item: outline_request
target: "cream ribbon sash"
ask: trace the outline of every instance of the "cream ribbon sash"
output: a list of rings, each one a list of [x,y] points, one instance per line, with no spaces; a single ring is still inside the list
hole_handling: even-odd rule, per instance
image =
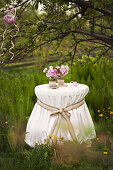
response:
[[[48,110],[52,112],[50,116],[50,117],[58,115],[58,117],[55,122],[51,131],[51,133],[53,136],[57,136],[58,131],[60,126],[60,124],[62,117],[66,120],[68,127],[69,132],[73,140],[76,140],[76,136],[74,132],[74,130],[72,124],[70,120],[71,114],[68,112],[74,109],[76,109],[83,105],[85,102],[84,98],[83,100],[80,101],[74,104],[68,106],[64,108],[62,108],[60,109],[46,104],[39,100],[37,102],[41,107]]]

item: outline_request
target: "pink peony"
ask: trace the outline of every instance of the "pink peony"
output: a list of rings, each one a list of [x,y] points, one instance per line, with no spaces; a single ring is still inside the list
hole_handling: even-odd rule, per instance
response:
[[[49,66],[49,69],[53,69],[53,66]]]
[[[62,67],[61,66],[60,71],[63,77],[64,76],[68,74],[68,73],[67,69],[65,67]]]
[[[47,70],[46,68],[47,73],[46,74],[47,77],[55,78],[58,77],[58,73],[56,68],[53,68],[53,66],[50,66],[48,72]],[[45,70],[44,70],[44,71],[45,71]]]

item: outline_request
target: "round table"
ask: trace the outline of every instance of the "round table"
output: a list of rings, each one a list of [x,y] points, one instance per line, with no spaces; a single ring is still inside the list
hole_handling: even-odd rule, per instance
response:
[[[61,138],[64,140],[73,140],[68,127],[67,122],[62,115],[60,115],[61,117],[57,134],[55,136],[52,134],[52,130],[56,121],[57,121],[59,114],[54,115],[56,116],[51,116],[52,112],[49,110],[42,107],[36,102],[27,124],[26,131],[25,141],[29,146],[34,147],[35,143],[42,144],[47,140],[50,135],[51,135],[52,139],[56,137],[59,142]],[[47,84],[40,85],[35,87],[35,93],[39,101],[43,102],[45,104],[49,105],[49,106],[61,109],[71,105],[79,102],[83,100],[87,94],[89,90],[89,86],[82,84],[78,84],[77,88],[71,83],[67,83],[67,87],[60,87],[57,89],[53,89],[49,88],[49,85]],[[96,135],[94,125],[87,106],[85,102],[79,107],[69,111],[70,115],[69,120],[71,124],[73,127],[74,133],[77,141],[80,143],[87,142],[85,143],[92,141],[90,140],[96,137]]]

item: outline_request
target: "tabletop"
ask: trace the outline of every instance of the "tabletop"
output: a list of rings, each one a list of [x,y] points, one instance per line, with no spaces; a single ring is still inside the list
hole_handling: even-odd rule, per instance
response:
[[[82,84],[78,84],[78,86],[76,87],[72,85],[74,84],[70,83],[66,83],[67,87],[60,87],[56,89],[51,89],[48,84],[39,85],[35,87],[35,93],[38,99],[47,104],[55,107],[59,107],[61,108],[62,106],[65,107],[68,105],[70,105],[74,103],[78,102],[84,98],[87,94],[89,90],[89,87],[86,85]]]

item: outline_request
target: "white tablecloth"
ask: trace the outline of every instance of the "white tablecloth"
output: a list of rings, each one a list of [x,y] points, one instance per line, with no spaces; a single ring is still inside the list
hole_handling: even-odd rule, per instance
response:
[[[40,85],[35,87],[35,93],[38,99],[44,103],[58,108],[64,108],[69,105],[76,103],[84,99],[89,90],[88,86],[83,84],[78,84],[78,86],[76,87],[69,83],[68,82],[67,87],[60,87],[57,89],[53,89],[49,88],[48,84]],[[51,130],[54,125],[56,118],[57,120],[57,115],[53,117],[50,117],[51,113],[51,111],[46,110],[36,103],[30,116],[29,120],[27,124],[26,131],[25,142],[32,147],[35,146],[35,142],[40,144],[45,142],[45,139],[48,139],[48,135],[52,134],[51,133]],[[85,142],[89,142],[92,139],[96,137],[96,135],[93,122],[91,117],[87,106],[85,102],[83,105],[76,109],[69,111],[71,114],[70,120],[73,126],[76,137],[79,143]],[[67,123],[64,118],[62,118],[57,136],[58,138],[63,137],[65,141],[66,140],[72,140],[70,133],[69,134]]]

